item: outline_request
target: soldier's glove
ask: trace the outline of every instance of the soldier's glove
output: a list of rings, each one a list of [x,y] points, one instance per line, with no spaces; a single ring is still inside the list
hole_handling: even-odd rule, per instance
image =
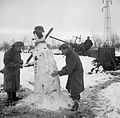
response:
[[[23,68],[23,65],[20,65],[18,62],[15,66],[17,67],[15,68]]]
[[[53,71],[55,72],[51,73],[51,76],[54,77],[58,75],[58,71]]]
[[[23,60],[20,60],[19,64],[22,65],[23,65]]]

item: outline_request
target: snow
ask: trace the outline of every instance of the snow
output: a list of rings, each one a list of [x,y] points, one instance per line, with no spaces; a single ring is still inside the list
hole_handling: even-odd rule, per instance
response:
[[[118,83],[114,83],[105,89],[104,88],[101,92],[101,95],[104,97],[102,98],[104,103],[106,104],[104,107],[107,111],[108,112],[107,115],[109,118],[120,118],[120,92],[119,87],[120,89],[120,83],[116,82]]]
[[[120,93],[119,88],[120,90],[120,85],[119,81],[118,82],[114,82],[109,85],[103,89],[100,90],[99,95],[100,102],[103,102],[100,105],[100,106],[103,110],[104,111],[100,111],[98,115],[94,118],[103,118],[104,116],[104,115],[108,118],[120,118]],[[92,68],[93,67],[92,62],[93,58],[92,58],[85,56],[80,56],[81,60],[83,64],[84,72],[84,77],[85,89],[89,89],[94,86],[97,85],[101,84],[107,81],[113,80],[116,77],[118,77],[118,81],[119,80],[119,76],[113,76],[113,75],[105,73],[99,73],[88,74],[88,73]],[[34,82],[33,68],[31,67],[27,68],[25,68],[21,69],[21,84],[23,87],[31,89],[33,92],[33,88],[34,89],[32,85],[27,82],[30,81]],[[54,55],[54,57],[57,63],[58,69],[58,70],[62,68],[65,64],[65,57],[62,55]],[[67,76],[61,76],[60,79],[60,83],[63,90],[65,89],[66,82],[67,80]],[[3,67],[3,52],[0,52],[0,64],[1,70]],[[26,61],[30,54],[26,54],[22,53],[22,59]],[[0,84],[4,83],[3,82],[3,76],[4,75],[0,74]],[[47,100],[52,99],[51,95]],[[61,99],[57,97],[57,95],[56,94],[56,99]],[[118,52],[117,53],[118,56],[120,53]],[[43,108],[46,108],[46,106],[43,106]],[[84,93],[84,91],[82,95],[83,97]],[[31,98],[32,101],[32,96],[30,96]],[[37,98],[39,99],[38,95]],[[120,73],[119,70],[118,73]],[[54,107],[53,110],[55,109]],[[45,103],[44,105],[46,105]]]
[[[69,95],[68,93],[64,93],[64,95],[61,91],[61,93],[54,92],[54,93],[47,95],[49,94],[35,94],[33,93],[31,94],[20,102],[18,105],[19,106],[28,106],[32,108],[33,109],[40,109],[45,110],[56,111],[60,109],[60,108],[64,108],[69,109],[71,107],[72,107],[73,102],[72,99],[70,99],[68,95]],[[69,103],[71,104],[68,104]]]
[[[114,83],[105,89],[100,92],[104,92],[102,93],[105,94],[105,98],[109,99],[111,101],[111,105],[117,108],[120,108],[120,90],[117,88],[120,88],[120,83]]]

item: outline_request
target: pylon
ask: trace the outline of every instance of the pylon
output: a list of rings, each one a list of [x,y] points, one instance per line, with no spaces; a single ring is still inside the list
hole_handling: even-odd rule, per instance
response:
[[[111,21],[110,8],[110,4],[112,4],[112,0],[103,0],[103,5],[102,12],[103,10],[105,14],[104,21],[104,44],[108,45],[109,47],[111,44]]]

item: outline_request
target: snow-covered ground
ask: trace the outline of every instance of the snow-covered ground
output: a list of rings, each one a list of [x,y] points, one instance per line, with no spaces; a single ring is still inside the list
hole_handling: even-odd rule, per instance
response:
[[[92,109],[96,115],[93,117],[98,118],[120,118],[120,83],[119,79],[120,77],[120,72],[118,69],[117,72],[118,73],[116,76],[112,75],[109,73],[103,73],[97,72],[99,73],[88,74],[88,73],[92,68],[93,67],[92,62],[93,58],[92,58],[85,56],[80,56],[80,58],[83,64],[84,72],[84,78],[85,88],[85,92],[82,93],[82,98],[80,99],[84,99],[86,94],[88,94],[93,93],[91,94],[96,94],[96,92],[98,96],[97,101],[97,105],[96,109],[94,106]],[[32,67],[26,68],[28,67],[21,69],[21,85],[26,88],[28,88],[32,90],[34,89],[32,85],[27,82],[29,81],[34,82],[33,73],[33,69]],[[58,69],[61,69],[65,64],[65,57],[62,55],[55,55],[54,57],[57,63]],[[62,76],[61,78],[60,76],[61,87],[64,88],[65,88],[66,82],[67,80],[67,76]],[[0,69],[4,68],[3,67],[3,52],[0,52]],[[30,54],[26,54],[22,53],[22,59],[23,59],[25,63]],[[4,75],[0,74],[0,84],[4,83],[3,82],[3,76]],[[119,55],[119,52],[117,52],[117,55]],[[89,92],[91,92],[90,93],[86,93]],[[92,92],[93,91],[95,92]]]

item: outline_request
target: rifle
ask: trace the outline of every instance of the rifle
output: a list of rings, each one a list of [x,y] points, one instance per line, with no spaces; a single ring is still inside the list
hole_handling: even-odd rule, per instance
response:
[[[47,38],[52,31],[53,29],[52,27],[45,36],[45,39],[47,39]],[[33,56],[33,54],[31,54],[28,59],[27,58],[26,64],[30,61]]]

